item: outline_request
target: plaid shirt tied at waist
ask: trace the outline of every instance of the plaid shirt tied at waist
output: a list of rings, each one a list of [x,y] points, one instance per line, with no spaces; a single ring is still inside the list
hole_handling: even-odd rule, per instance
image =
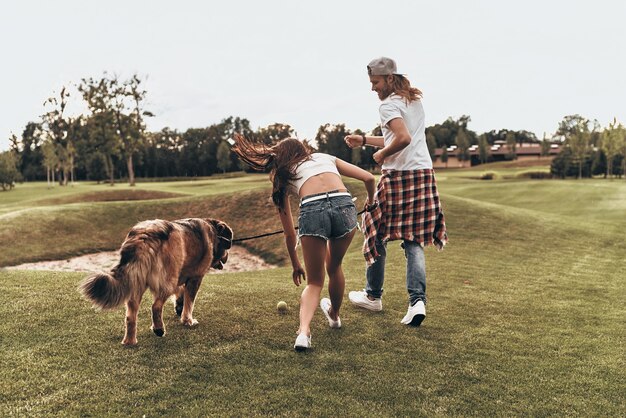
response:
[[[369,212],[367,210],[362,216],[362,229],[365,236],[363,247],[363,252],[368,265],[373,264],[378,256],[375,243],[377,238],[382,242],[404,239],[421,243],[425,245],[433,244],[441,250],[448,241],[443,211],[440,202],[433,169],[421,169],[407,171],[383,170],[375,196],[379,204]]]

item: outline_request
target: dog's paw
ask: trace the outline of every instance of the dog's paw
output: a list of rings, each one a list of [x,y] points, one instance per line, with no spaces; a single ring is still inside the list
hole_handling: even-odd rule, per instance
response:
[[[121,343],[122,345],[127,346],[133,346],[137,345],[137,339],[131,339],[125,338]]]
[[[198,321],[195,319],[194,319],[190,318],[192,319],[181,320],[182,324],[188,327],[193,327],[197,325],[198,325]]]
[[[155,335],[157,335],[159,337],[163,337],[165,334],[165,330],[161,328],[152,328],[151,326],[151,328]]]

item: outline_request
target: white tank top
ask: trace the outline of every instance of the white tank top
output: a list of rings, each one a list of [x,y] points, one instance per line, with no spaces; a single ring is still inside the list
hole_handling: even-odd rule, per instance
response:
[[[323,153],[312,153],[310,159],[305,161],[296,167],[296,177],[300,178],[291,182],[291,184],[294,188],[297,195],[299,191],[302,186],[310,177],[327,172],[331,172],[340,175],[336,166],[336,157]]]

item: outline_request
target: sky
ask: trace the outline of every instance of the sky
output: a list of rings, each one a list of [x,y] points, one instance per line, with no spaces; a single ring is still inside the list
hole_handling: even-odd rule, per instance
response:
[[[414,86],[422,90],[427,126],[465,115],[472,117],[468,128],[479,133],[502,129],[533,131],[539,138],[553,133],[565,115],[580,114],[605,126],[615,118],[626,121],[626,2],[605,0],[585,1],[425,1],[315,0],[214,1],[108,0],[103,2],[59,0],[51,1],[19,0],[0,4],[0,150],[8,150],[11,133],[19,137],[28,121],[38,121],[45,110],[43,102],[67,85],[73,93],[67,112],[72,116],[86,111],[74,87],[83,78],[100,78],[104,72],[126,78],[137,72],[148,92],[146,107],[156,115],[147,121],[149,130],[156,131],[166,127],[181,130],[209,126],[231,115],[248,119],[253,129],[278,122],[292,125],[299,138],[313,139],[320,125],[344,123],[348,129],[372,130],[378,123],[378,97],[370,89],[365,65],[376,56],[393,57]]]

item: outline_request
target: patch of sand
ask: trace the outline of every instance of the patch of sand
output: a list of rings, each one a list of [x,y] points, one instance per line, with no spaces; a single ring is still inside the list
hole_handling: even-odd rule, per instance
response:
[[[10,270],[41,270],[75,272],[96,272],[109,271],[118,263],[120,256],[118,251],[112,251],[108,252],[102,252],[84,255],[63,260],[49,261],[21,264],[21,265],[5,267]],[[242,247],[238,246],[233,246],[229,252],[229,258],[223,270],[210,269],[209,273],[214,274],[257,270],[275,268],[276,266],[267,263],[262,259],[252,254]]]

